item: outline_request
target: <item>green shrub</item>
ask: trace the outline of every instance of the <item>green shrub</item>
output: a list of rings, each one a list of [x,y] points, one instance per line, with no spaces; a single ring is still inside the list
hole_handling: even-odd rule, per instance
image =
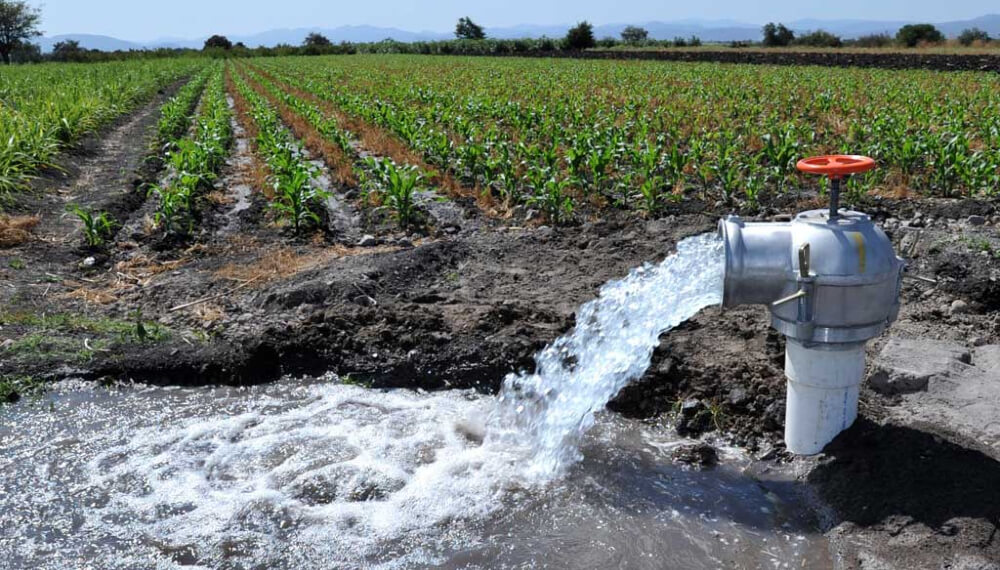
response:
[[[887,47],[893,44],[893,38],[887,34],[883,33],[876,34],[870,34],[861,36],[851,42],[852,45],[865,48],[882,48]]]
[[[940,43],[944,41],[944,36],[936,27],[931,24],[910,24],[902,27],[897,33],[896,38],[897,42],[907,47],[915,47],[920,44],[925,43]]]
[[[975,28],[966,29],[962,31],[958,38],[959,43],[964,46],[969,46],[977,42],[986,43],[990,42],[991,38],[986,31],[973,27]]]
[[[793,42],[796,45],[800,45],[814,47],[824,47],[837,48],[841,47],[843,43],[840,37],[824,30],[817,30],[796,38]]]

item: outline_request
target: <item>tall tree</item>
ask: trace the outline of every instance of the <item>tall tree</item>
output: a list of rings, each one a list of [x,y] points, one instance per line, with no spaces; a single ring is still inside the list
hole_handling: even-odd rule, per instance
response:
[[[769,47],[781,47],[790,45],[794,41],[795,37],[794,32],[782,24],[767,23],[762,29],[763,37],[763,45]]]
[[[898,30],[896,37],[897,42],[908,47],[915,47],[922,43],[940,43],[944,41],[944,36],[936,27],[931,24],[912,24],[904,26]]]
[[[308,34],[304,41],[303,46],[308,47],[327,47],[332,45],[332,42],[325,36],[316,32]]]
[[[78,41],[72,40],[65,40],[55,44],[53,48],[52,58],[57,61],[61,61],[65,62],[72,61],[83,61],[85,54],[85,50],[80,45]]]
[[[573,50],[582,50],[595,47],[596,43],[593,32],[593,27],[588,21],[584,21],[577,24],[574,28],[570,29],[564,41],[566,48]]]
[[[232,49],[233,45],[229,39],[221,35],[213,35],[205,41],[204,48],[205,50],[215,48],[227,50]]]
[[[25,0],[0,0],[0,57],[5,64],[11,64],[11,54],[30,39],[42,35],[38,28],[41,18],[41,13],[39,9],[29,6]]]
[[[632,26],[627,26],[621,33],[622,40],[627,44],[633,46],[642,44],[648,40],[648,31],[642,27]]]
[[[464,17],[459,19],[456,26],[455,35],[457,39],[480,40],[485,39],[486,36],[483,28],[475,23],[468,17]]]

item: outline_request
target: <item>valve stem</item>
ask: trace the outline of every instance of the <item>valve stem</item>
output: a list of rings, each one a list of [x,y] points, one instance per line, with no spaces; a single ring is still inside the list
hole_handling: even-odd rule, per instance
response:
[[[831,221],[839,217],[840,201],[840,196],[841,178],[833,175],[830,179],[831,183],[830,192],[830,210],[829,217]]]

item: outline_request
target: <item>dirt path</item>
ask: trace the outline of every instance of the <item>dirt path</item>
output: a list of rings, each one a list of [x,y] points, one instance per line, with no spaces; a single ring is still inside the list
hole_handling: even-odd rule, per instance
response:
[[[0,299],[6,304],[8,312],[14,307],[30,310],[46,304],[51,297],[73,291],[80,283],[71,276],[90,254],[84,247],[82,222],[66,209],[74,204],[91,211],[106,211],[119,227],[146,199],[140,187],[154,178],[159,165],[151,153],[152,131],[159,118],[159,108],[181,84],[176,84],[130,115],[121,119],[101,135],[91,137],[81,142],[74,151],[63,156],[59,168],[36,181],[33,192],[21,195],[10,210],[15,213],[35,215],[40,219],[32,239],[14,248],[0,251],[3,268],[0,274]]]

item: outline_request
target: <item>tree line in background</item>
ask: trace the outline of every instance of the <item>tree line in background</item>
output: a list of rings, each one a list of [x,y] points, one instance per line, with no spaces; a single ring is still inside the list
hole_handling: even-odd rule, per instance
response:
[[[592,24],[584,20],[571,28],[563,38],[515,39],[488,39],[484,29],[468,17],[459,18],[455,30],[456,40],[410,42],[404,43],[391,39],[370,43],[334,43],[320,33],[310,33],[300,46],[284,45],[250,48],[241,43],[233,43],[223,35],[215,35],[207,39],[202,50],[182,49],[163,49],[122,52],[105,52],[83,48],[77,41],[69,40],[57,43],[50,54],[44,54],[32,40],[40,35],[41,12],[23,0],[0,0],[0,58],[5,63],[26,63],[46,61],[85,62],[127,58],[157,58],[200,53],[215,57],[373,53],[456,54],[523,54],[560,51],[577,51],[597,48],[616,49],[697,47],[703,44],[697,36],[667,40],[650,39],[648,30],[638,26],[627,26],[618,38],[595,38]],[[822,29],[799,35],[781,23],[769,23],[762,27],[762,41],[758,44],[747,42],[730,42],[731,47],[748,47],[756,44],[766,47],[804,46],[825,48],[854,47],[877,48],[895,46],[913,47],[944,42],[945,36],[931,24],[915,24],[903,26],[893,38],[887,34],[872,34],[847,41]],[[963,30],[956,40],[963,46],[984,45],[992,41],[988,33],[977,28]]]
[[[896,45],[910,48],[922,45],[931,45],[944,43],[947,39],[933,24],[912,24],[901,27],[894,37],[887,34],[870,34],[850,40],[843,40],[838,36],[823,30],[819,30],[798,36],[791,30],[782,24],[768,23],[762,29],[762,45],[766,47],[804,46],[837,48],[847,45],[858,47],[874,48],[889,47]],[[956,40],[963,46],[982,45],[990,43],[992,39],[987,32],[977,28],[964,29]]]

